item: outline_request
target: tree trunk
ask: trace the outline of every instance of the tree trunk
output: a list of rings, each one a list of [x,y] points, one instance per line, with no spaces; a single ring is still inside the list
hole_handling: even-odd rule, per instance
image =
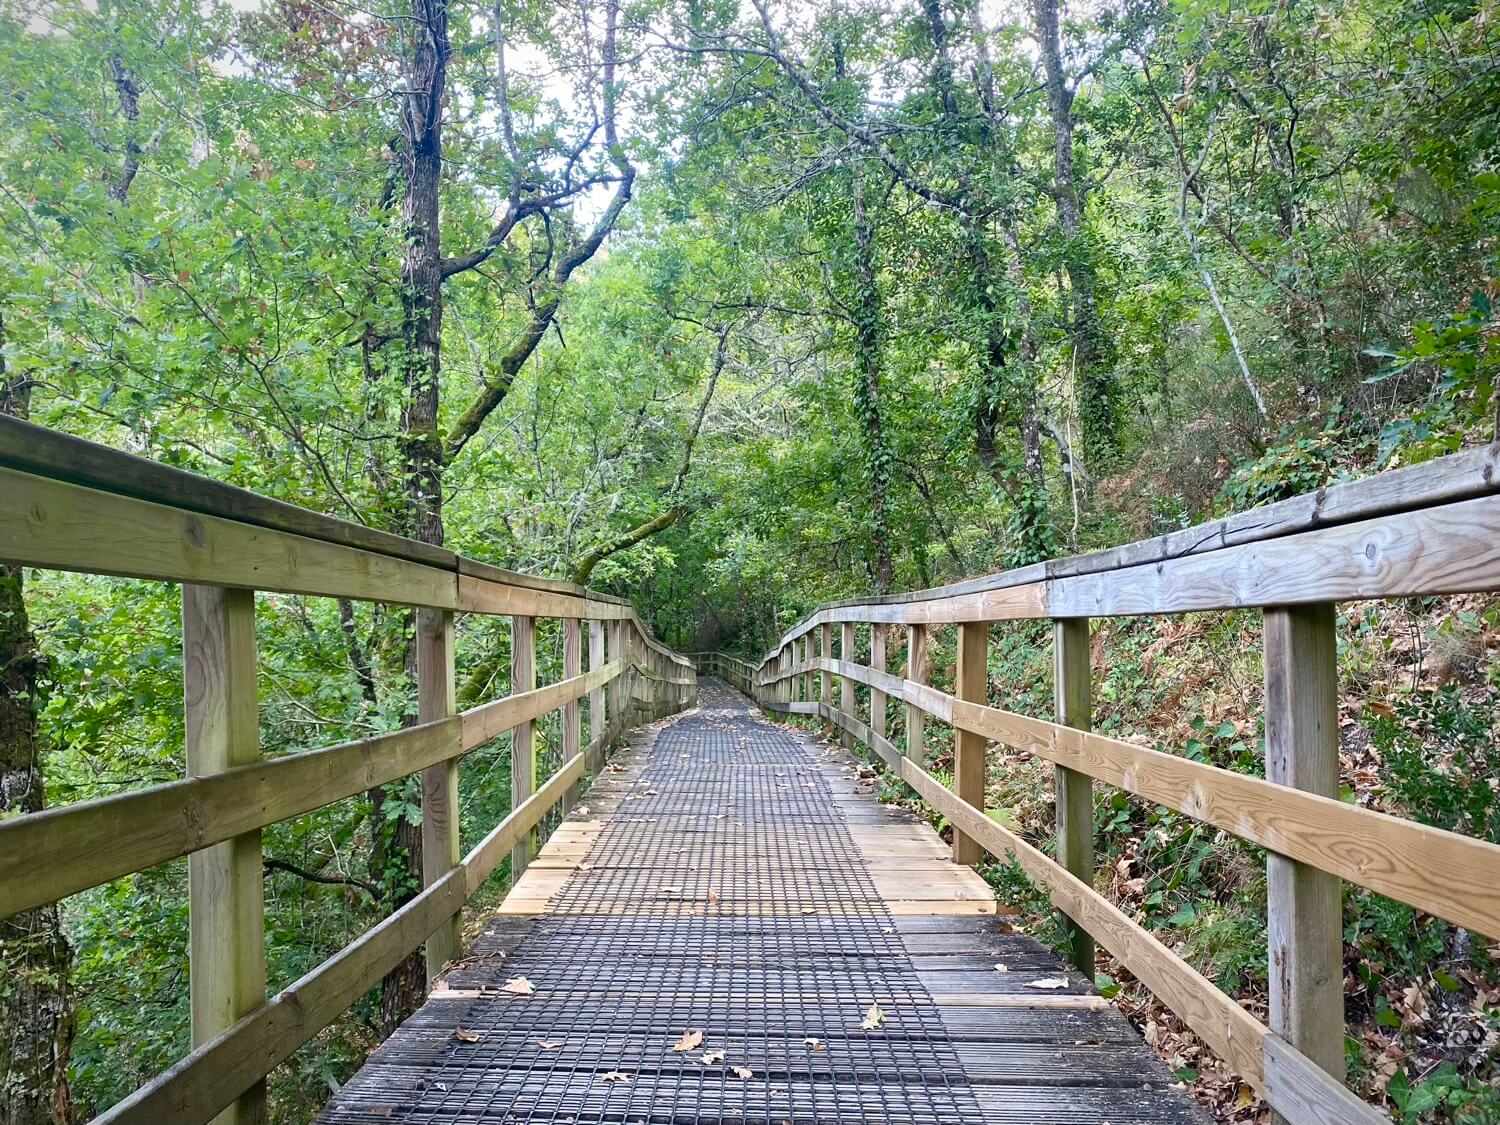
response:
[[[1033,0],[1033,9],[1041,51],[1054,138],[1053,195],[1064,248],[1064,267],[1071,291],[1072,321],[1070,328],[1076,369],[1076,384],[1085,451],[1093,462],[1106,461],[1118,452],[1120,416],[1119,390],[1110,367],[1113,353],[1100,323],[1096,301],[1097,277],[1091,251],[1080,239],[1084,199],[1074,171],[1074,90],[1070,88],[1063,62],[1057,0]]]
[[[439,200],[442,172],[441,149],[449,35],[446,0],[412,0],[412,14],[401,117],[405,187],[402,206],[406,248],[402,265],[402,325],[400,361],[406,393],[401,442],[403,486],[410,505],[403,517],[402,533],[421,542],[441,545],[444,538],[441,509],[444,450],[438,422],[441,349],[443,266],[440,241]],[[385,869],[378,872],[392,908],[403,905],[421,885],[421,827],[404,816],[397,819],[389,840],[376,839],[372,859],[383,858]],[[380,1018],[387,1033],[420,1005],[425,995],[425,958],[418,949],[384,979]],[[408,626],[405,661],[408,683],[416,683],[414,631]],[[417,720],[413,712],[405,717],[408,726]]]
[[[856,167],[852,201],[856,250],[857,294],[854,309],[856,323],[854,401],[862,432],[866,468],[871,494],[876,593],[888,593],[893,581],[893,565],[890,547],[888,504],[892,458],[883,428],[880,398],[880,377],[882,357],[882,300],[878,282],[874,225],[865,206],[863,181]]]
[[[73,1035],[72,999],[69,988],[70,953],[56,905],[49,905],[0,920],[0,1084],[0,1121],[8,1125],[36,1125],[71,1122],[74,1117],[66,1078]],[[41,812],[46,798],[37,726],[39,659],[25,608],[22,567],[0,566],[0,816]],[[23,418],[28,414],[31,384],[22,376],[8,377],[0,351],[0,413]]]

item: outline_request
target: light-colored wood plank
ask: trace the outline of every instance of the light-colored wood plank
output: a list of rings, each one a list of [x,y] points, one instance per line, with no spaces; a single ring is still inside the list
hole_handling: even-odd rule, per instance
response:
[[[563,623],[563,674],[565,681],[582,675],[582,622],[575,618],[564,618]],[[579,701],[575,698],[564,705],[562,720],[562,756],[564,763],[581,753],[582,743],[581,712]],[[565,793],[561,803],[565,815],[571,808],[575,793],[570,790]]]
[[[851,622],[846,622],[841,625],[840,634],[840,663],[850,664],[854,663],[856,639],[855,625]],[[845,716],[856,717],[855,682],[851,677],[840,677],[839,708]],[[855,744],[853,738],[847,731],[843,731],[841,737],[846,748],[852,748]]]
[[[1275,853],[1267,855],[1267,920],[1271,1029],[1339,1082],[1344,1076],[1342,884],[1336,876]],[[1335,611],[1331,603],[1265,611],[1264,618],[1266,780],[1331,798],[1339,793],[1337,640]]]
[[[988,625],[982,621],[958,625],[957,635],[956,697],[983,705],[987,700],[988,678],[987,662],[988,646]],[[985,797],[987,741],[981,734],[959,726],[955,730],[954,789],[960,799],[982,809]],[[953,834],[953,862],[970,865],[978,863],[984,854],[980,844],[955,824]]]
[[[621,668],[617,661],[582,675],[474,707],[461,714],[464,750],[471,749],[524,723],[534,720],[607,685],[620,676]]]
[[[456,604],[456,575],[442,569],[355,548],[45,479],[0,467],[0,549],[6,562],[46,568],[161,580],[451,608]]]
[[[189,863],[189,965],[191,1033],[195,1047],[208,1042],[265,1002],[266,978],[261,834],[257,828],[192,854]],[[190,776],[205,776],[253,764],[260,758],[254,592],[188,584],[182,592],[186,768]],[[266,1120],[266,1085],[257,1081],[214,1118],[215,1125],[255,1125]]]
[[[519,808],[536,790],[536,765],[533,722],[528,718],[518,722],[513,726],[511,760],[512,808]],[[536,690],[536,664],[535,660],[536,622],[533,616],[517,615],[512,617],[512,645],[511,690],[513,696]],[[535,850],[535,840],[529,832],[519,836],[512,847],[510,875],[512,886],[518,881]]]
[[[428,767],[421,774],[423,885],[429,887],[441,881],[460,861],[458,781],[460,767],[456,756]],[[452,611],[421,609],[416,616],[416,644],[419,722],[434,722],[450,718],[455,712],[454,627]],[[462,914],[457,911],[426,940],[425,958],[428,984],[441,975],[444,965],[458,956],[462,942]]]
[[[878,736],[883,739],[888,737],[889,730],[887,722],[887,695],[883,690],[871,687],[871,729]],[[874,623],[871,627],[870,644],[870,664],[873,671],[885,673],[887,664],[886,641],[886,625]]]
[[[1344,1085],[1277,1035],[1269,1034],[1263,1041],[1265,1083],[1264,1096],[1280,1117],[1293,1125],[1381,1125],[1390,1119],[1347,1089]]]
[[[0,918],[65,897],[76,892],[358,794],[461,753],[459,720],[452,720],[243,766],[212,775],[193,777],[133,793],[51,809],[39,814],[0,822]],[[35,863],[38,854],[51,857],[46,866]]]
[[[913,624],[907,626],[907,671],[905,680],[919,687],[927,685],[930,675],[927,629],[925,625]],[[925,711],[912,700],[908,698],[904,689],[895,694],[906,701],[905,722],[905,756],[919,763],[925,762]],[[891,689],[885,689],[889,695]]]
[[[1066,766],[1055,764],[1056,854],[1060,865],[1092,887],[1094,882],[1093,809],[1092,778]],[[1090,626],[1087,618],[1060,619],[1054,622],[1054,694],[1057,722],[1082,731],[1091,728],[1091,677]],[[1091,935],[1064,915],[1063,921],[1070,962],[1091,981],[1094,975],[1095,951]]]

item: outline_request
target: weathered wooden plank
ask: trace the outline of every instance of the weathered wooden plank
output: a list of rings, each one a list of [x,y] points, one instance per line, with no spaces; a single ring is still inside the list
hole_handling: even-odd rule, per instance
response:
[[[1487,497],[1219,550],[1212,553],[1093,575],[1051,580],[1048,600],[1055,616],[1112,616],[1287,605],[1493,590],[1500,587],[1500,495]]]
[[[207,1121],[251,1087],[336,1018],[464,905],[465,872],[456,869],[308,974],[95,1119],[95,1125],[159,1125],[163,1122]]]
[[[461,753],[461,724],[457,718],[371,738],[236,767],[214,775],[188,778],[141,791],[47,810],[30,816],[0,822],[0,917],[4,917],[312,810],[404,776]],[[36,856],[48,856],[46,865],[36,863]]]
[[[1264,1096],[1280,1117],[1294,1125],[1379,1125],[1390,1121],[1384,1114],[1360,1099],[1318,1065],[1275,1034],[1268,1034],[1263,1041],[1265,1087]]]
[[[872,687],[870,708],[871,716],[870,727],[882,740],[888,736],[887,713],[887,694],[883,691]],[[886,627],[881,624],[875,624],[871,626],[870,645],[870,664],[873,671],[885,674],[887,664],[886,641]]]
[[[581,620],[567,617],[563,622],[563,674],[566,680],[582,676],[582,629]],[[580,754],[582,742],[580,703],[576,697],[564,704],[562,727],[562,758],[565,763]],[[564,813],[571,809],[573,793],[569,791],[564,793],[562,804]]]
[[[853,622],[843,622],[840,629],[840,664],[853,665],[855,661],[856,631]],[[855,690],[855,680],[849,676],[840,676],[839,707],[842,712],[852,717],[856,717]],[[853,748],[854,740],[846,735],[844,742],[845,748]]]
[[[441,881],[458,864],[460,855],[459,766],[457,756],[424,768],[421,779],[423,885],[431,887]],[[455,712],[454,623],[452,611],[419,609],[416,622],[416,645],[419,722],[433,722],[447,719]],[[440,977],[444,965],[458,956],[462,943],[462,914],[456,911],[445,923],[437,928],[427,940],[425,956],[428,983]]]
[[[622,673],[620,662],[615,661],[576,677],[479,705],[461,713],[463,749],[469,750],[526,722],[532,721],[609,684]]]
[[[1271,852],[1267,857],[1267,921],[1271,1029],[1339,1082],[1345,1077],[1342,887],[1337,876]],[[1325,604],[1265,611],[1264,618],[1266,780],[1333,799],[1339,794],[1338,694],[1336,617],[1334,606]]]
[[[913,693],[928,684],[930,669],[928,650],[928,634],[926,626],[917,624],[907,626],[907,681],[914,685]],[[908,698],[904,682],[898,691],[892,692],[888,686],[882,689],[906,701],[905,732],[906,736],[905,755],[920,764],[925,761],[925,710],[912,698]]]
[[[189,942],[191,1035],[194,1046],[207,1042],[265,1002],[266,979],[261,835],[258,828],[192,854],[189,864]],[[187,584],[182,590],[186,766],[189,776],[206,776],[255,763],[260,757],[253,591]],[[213,1119],[217,1125],[255,1125],[266,1120],[266,1085],[259,1081]]]
[[[1236,836],[1481,933],[1500,932],[1500,846],[1416,823],[1104,736],[1075,730],[1022,715],[956,701],[953,721],[978,730],[989,738],[1030,752],[1211,824]],[[1432,879],[1432,871],[1443,871],[1443,879]]]
[[[537,778],[533,720],[528,717],[513,724],[511,750],[512,808],[518,808],[535,792]],[[512,617],[512,664],[511,695],[520,695],[536,690],[536,619],[530,616],[519,615]],[[512,850],[510,871],[512,887],[520,877],[536,849],[533,834],[526,832],[517,839]]]
[[[457,560],[451,551],[284,503],[244,489],[8,416],[0,416],[0,465],[34,475],[200,514],[213,516],[395,557],[452,572]]]
[[[0,468],[0,551],[8,562],[30,566],[151,579],[449,608],[456,604],[456,576],[450,571],[339,544],[180,509]]]
[[[982,705],[987,701],[988,679],[987,663],[988,645],[988,624],[983,622],[959,624],[957,640],[956,697]],[[983,810],[985,792],[987,739],[967,728],[955,727],[954,789],[958,798]],[[978,842],[955,823],[953,837],[953,859],[955,863],[974,865],[982,859],[983,851]]]
[[[1090,626],[1087,618],[1059,619],[1054,624],[1054,690],[1056,718],[1060,724],[1084,731],[1091,728],[1091,681]],[[1094,878],[1093,822],[1094,818],[1092,779],[1066,766],[1055,765],[1056,853],[1059,864],[1092,887]],[[1095,963],[1094,943],[1086,930],[1064,917],[1064,929],[1072,964],[1092,980]]]

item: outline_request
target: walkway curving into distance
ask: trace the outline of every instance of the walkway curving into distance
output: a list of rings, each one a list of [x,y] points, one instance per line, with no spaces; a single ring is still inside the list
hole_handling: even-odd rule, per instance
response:
[[[949,861],[949,850],[924,823],[876,802],[855,758],[768,722],[739,695],[705,678],[700,709],[642,732],[612,761],[518,883],[464,960],[453,966],[426,1003],[331,1100],[320,1120],[333,1125],[376,1123],[578,1122],[964,1125],[971,1123],[1206,1122],[1120,1014],[1034,940],[1007,931],[984,880]]]

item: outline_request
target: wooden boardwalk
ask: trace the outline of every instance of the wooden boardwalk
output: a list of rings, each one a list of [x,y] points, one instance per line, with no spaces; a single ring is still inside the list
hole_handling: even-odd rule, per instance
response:
[[[704,679],[699,710],[639,735],[614,759],[524,875],[464,960],[453,966],[425,1004],[331,1100],[320,1120],[329,1123],[572,1122],[959,1123],[970,1122],[1205,1122],[1122,1016],[1037,942],[1005,931],[989,887],[914,816],[878,804],[855,759],[767,722],[736,693]]]

